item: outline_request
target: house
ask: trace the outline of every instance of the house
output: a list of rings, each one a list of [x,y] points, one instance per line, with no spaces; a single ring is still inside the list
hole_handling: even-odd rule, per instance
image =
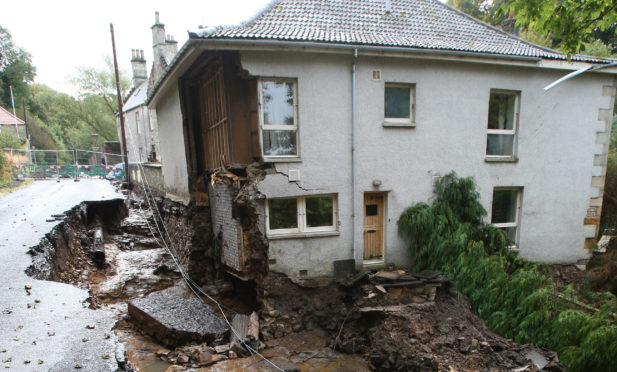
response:
[[[21,119],[20,119],[12,113],[0,106],[0,133],[8,133],[20,139],[25,141],[27,136],[26,123]]]
[[[159,146],[158,128],[156,122],[156,115],[154,110],[150,110],[146,104],[148,89],[164,70],[172,59],[177,50],[177,42],[170,36],[165,34],[165,28],[159,19],[159,13],[155,11],[155,22],[152,28],[153,52],[154,60],[152,64],[150,78],[148,76],[148,71],[143,50],[133,48],[131,61],[132,73],[132,83],[131,90],[124,103],[123,109],[129,166],[132,179],[141,182],[141,173],[137,168],[137,164],[142,163],[144,172],[149,176],[148,183],[152,185],[160,185],[160,156],[157,150]],[[118,137],[122,140],[119,116],[117,122]]]
[[[299,279],[333,275],[338,264],[349,262],[355,267],[410,263],[412,259],[406,239],[398,234],[396,223],[402,211],[415,203],[431,200],[434,181],[451,171],[475,178],[489,221],[506,230],[523,258],[547,262],[574,262],[587,257],[598,233],[616,81],[614,68],[583,74],[546,92],[542,88],[573,70],[607,61],[576,54],[569,62],[563,54],[528,42],[479,21],[436,0],[276,0],[246,24],[195,31],[151,89],[147,102],[157,113],[165,192],[191,203],[208,195],[214,231],[221,247],[221,262],[236,273],[253,272],[254,243],[264,241],[268,269]],[[224,175],[232,174],[230,183],[217,182]],[[251,203],[252,211],[241,210]]]

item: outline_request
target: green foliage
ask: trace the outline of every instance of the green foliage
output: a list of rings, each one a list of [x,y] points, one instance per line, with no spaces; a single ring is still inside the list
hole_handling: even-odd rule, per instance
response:
[[[600,228],[600,232],[603,232],[607,228],[617,228],[617,114],[613,119],[607,164],[607,171],[605,181],[604,194]]]
[[[507,0],[447,0],[448,5],[460,10],[465,13],[490,24],[494,26],[499,26],[503,20],[507,17],[508,13],[505,7],[507,4]]]
[[[2,149],[7,148],[19,148],[23,145],[20,139],[8,133],[4,133],[0,132],[0,187],[3,187],[9,184],[13,179],[10,165]]]
[[[610,29],[617,21],[617,3],[613,0],[544,0],[540,3],[536,0],[508,0],[507,9],[517,16],[517,24],[532,29],[540,35],[552,34],[555,38],[561,40],[561,47],[565,54],[573,54],[581,51],[584,42],[592,42],[595,38],[598,31],[602,32]]]
[[[115,71],[114,66],[110,58],[105,57],[106,69],[100,69],[92,67],[81,67],[77,69],[77,75],[71,80],[72,84],[78,87],[81,99],[91,99],[96,96],[99,100],[99,104],[107,110],[109,114],[114,115],[118,108],[117,97],[117,91],[115,79]],[[120,88],[121,96],[125,97],[130,86],[130,81],[120,73]]]
[[[22,99],[27,97],[28,93],[28,84],[34,80],[36,70],[31,61],[31,55],[13,42],[10,32],[0,25],[0,105],[7,107],[11,107],[11,98],[9,86],[12,86],[15,103],[16,107],[21,107]]]
[[[557,292],[543,265],[523,260],[506,248],[510,243],[505,232],[482,222],[487,213],[480,203],[480,198],[472,178],[459,178],[454,172],[442,177],[435,187],[435,196],[431,205],[420,203],[406,209],[398,221],[399,233],[409,236],[415,260],[416,269],[430,269],[442,271],[446,276],[454,278],[458,289],[469,297],[474,309],[494,331],[522,343],[528,343],[558,351],[561,360],[572,371],[615,370],[612,360],[617,357],[617,329],[613,312],[617,303],[615,297],[609,293],[587,295],[600,309],[592,314],[582,311],[588,308],[579,304],[584,297],[569,286]]]
[[[9,148],[21,148],[22,144],[21,140],[18,138],[8,133],[0,132],[0,149]]]

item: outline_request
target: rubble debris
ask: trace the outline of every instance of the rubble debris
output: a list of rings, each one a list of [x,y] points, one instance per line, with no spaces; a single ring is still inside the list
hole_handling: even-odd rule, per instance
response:
[[[247,350],[246,345],[252,349],[257,351],[259,344],[259,316],[254,312],[249,315],[239,314],[235,315],[232,321],[232,326],[236,332],[232,332],[231,341],[229,344],[229,350],[231,350],[238,355],[250,355],[252,350]]]
[[[583,274],[587,289],[594,291],[600,291],[605,290],[617,295],[617,237],[611,236],[604,252],[596,251],[588,261],[586,270]]]
[[[212,342],[225,336],[229,331],[225,321],[217,315],[212,308],[199,299],[187,293],[187,289],[182,286],[168,288],[162,291],[154,292],[144,297],[131,300],[128,305],[128,309],[132,322],[145,332],[153,337],[167,347],[173,347],[180,346],[192,341],[197,342]]]

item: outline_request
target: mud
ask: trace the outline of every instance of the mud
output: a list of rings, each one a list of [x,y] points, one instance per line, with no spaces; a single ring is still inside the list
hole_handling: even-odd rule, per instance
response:
[[[291,371],[369,371],[400,371],[539,370],[528,357],[532,355],[547,363],[549,370],[562,370],[554,353],[517,344],[490,332],[478,317],[473,314],[466,299],[453,293],[448,285],[440,287],[441,281],[415,287],[390,288],[380,275],[372,274],[361,276],[354,282],[326,278],[295,283],[283,275],[267,271],[267,240],[259,233],[254,205],[257,196],[249,183],[240,188],[235,201],[250,250],[248,265],[255,276],[248,281],[226,273],[215,259],[216,250],[207,207],[184,207],[167,200],[157,199],[163,213],[160,218],[144,210],[145,204],[138,195],[129,202],[118,200],[96,203],[85,203],[67,212],[64,221],[55,227],[41,244],[31,249],[33,264],[27,272],[34,277],[70,283],[90,290],[90,306],[111,309],[117,315],[116,336],[124,344],[129,363],[139,371],[164,371],[169,367],[179,370],[217,371],[276,370],[260,357],[250,357],[246,349],[229,347],[227,339],[199,343],[194,342],[169,350],[137,328],[127,311],[127,302],[176,285],[182,280],[178,269],[161,242],[150,235],[155,219],[169,227],[170,235],[166,239],[179,249],[180,261],[193,280],[198,280],[206,292],[224,306],[224,315],[230,319],[237,313],[248,314],[256,310],[259,315],[259,340],[254,345],[264,356],[283,369]],[[104,265],[97,265],[92,254],[94,228],[100,219],[103,223],[103,242],[106,260]],[[261,173],[258,169],[251,177],[258,178]]]

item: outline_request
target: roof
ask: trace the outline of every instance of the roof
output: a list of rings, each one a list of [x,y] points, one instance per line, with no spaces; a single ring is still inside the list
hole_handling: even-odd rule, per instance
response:
[[[12,114],[12,113],[0,106],[0,124],[25,124],[25,122]]]
[[[201,30],[191,34],[191,38],[212,39],[265,39],[287,41],[302,41],[367,45],[387,47],[402,47],[482,53],[498,55],[544,58],[565,60],[567,56],[556,51],[533,44],[480,21],[436,0],[391,0],[391,12],[386,11],[386,0],[276,0],[253,19],[242,25],[223,28]],[[576,55],[571,58],[575,61],[598,62],[596,58]]]
[[[147,96],[148,80],[146,80],[133,90],[127,99],[123,106],[123,112],[126,112],[132,109],[145,104],[147,100]]]

